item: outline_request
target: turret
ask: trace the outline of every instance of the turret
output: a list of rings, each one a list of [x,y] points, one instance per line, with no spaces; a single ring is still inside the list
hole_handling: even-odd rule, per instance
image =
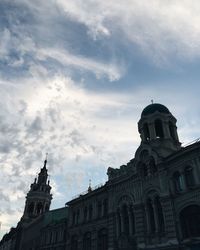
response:
[[[35,178],[34,183],[31,184],[29,192],[27,194],[26,198],[26,202],[23,217],[22,215],[21,221],[25,221],[36,218],[37,217],[43,213],[49,210],[52,198],[52,196],[50,192],[51,190],[50,181],[48,180],[47,159],[45,159],[44,164],[39,173],[37,178]]]

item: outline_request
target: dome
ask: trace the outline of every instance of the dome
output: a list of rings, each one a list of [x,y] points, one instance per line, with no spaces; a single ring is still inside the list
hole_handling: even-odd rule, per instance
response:
[[[154,104],[151,104],[144,108],[141,115],[142,116],[150,115],[158,111],[158,112],[166,114],[170,114],[170,110],[169,112],[168,108],[161,104],[157,103],[152,103]]]

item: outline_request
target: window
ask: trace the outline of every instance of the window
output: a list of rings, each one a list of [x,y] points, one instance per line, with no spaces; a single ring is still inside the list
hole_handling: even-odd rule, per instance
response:
[[[158,171],[157,164],[156,166],[155,161],[153,157],[151,157],[149,161],[149,165],[151,174],[153,174],[157,172]]]
[[[123,220],[124,230],[127,236],[128,234],[129,236],[130,231],[129,233],[129,218],[127,205],[123,205],[122,210],[122,216]]]
[[[130,223],[132,223],[132,233],[134,236],[135,232],[135,216],[133,211],[133,207],[131,205],[130,207],[131,219]]]
[[[180,220],[182,232],[182,235],[185,240],[185,238],[196,237],[200,237],[200,207],[196,205],[190,205],[182,210],[180,214]]]
[[[90,203],[89,210],[89,220],[91,220],[93,215],[93,207]]]
[[[73,212],[72,223],[73,226],[75,224],[75,220],[76,216],[75,212]]]
[[[98,217],[101,217],[102,215],[102,204],[100,200],[98,203],[98,210],[97,208],[98,212]]]
[[[34,210],[34,203],[32,201],[28,206],[28,214],[31,215],[33,214]]]
[[[72,235],[71,242],[71,250],[78,250],[78,238],[75,234],[73,237]]]
[[[155,233],[156,226],[155,223],[154,210],[152,205],[152,201],[149,199],[148,198],[147,205],[147,209],[149,221],[149,228],[151,233]]]
[[[91,250],[92,249],[91,246],[91,233],[89,232],[87,233],[83,236],[83,250]]]
[[[164,218],[162,206],[160,200],[161,199],[157,196],[155,199],[155,205],[157,217],[158,220],[159,232],[164,232],[165,228],[164,223]]]
[[[108,213],[108,201],[106,198],[103,203],[103,214],[105,217]]]
[[[101,229],[98,233],[98,242],[97,240],[98,245],[97,249],[100,250],[108,250],[108,239],[107,230],[105,229]]]
[[[148,125],[149,124],[145,123],[143,128],[144,132],[144,137],[146,141],[150,140],[150,135]]]
[[[163,128],[162,121],[160,120],[156,120],[155,122],[155,126],[156,138],[163,138],[164,137]]]
[[[183,190],[183,179],[180,173],[178,171],[176,172],[175,172],[173,176],[174,186],[176,192],[179,192]]]
[[[144,162],[142,165],[143,171],[143,175],[146,176],[148,175],[148,167]]]
[[[87,213],[88,215],[87,207],[85,207],[84,210],[84,221],[88,220],[87,219],[87,215],[88,217]]]
[[[195,182],[194,179],[193,168],[190,166],[188,166],[186,167],[184,173],[185,171],[185,179],[187,187],[189,187],[194,186]]]
[[[43,206],[41,202],[37,204],[37,214],[41,214],[43,211]]]

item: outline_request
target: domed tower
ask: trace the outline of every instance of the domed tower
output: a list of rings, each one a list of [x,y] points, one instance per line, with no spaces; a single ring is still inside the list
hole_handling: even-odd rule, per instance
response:
[[[141,114],[141,117],[138,123],[138,130],[140,134],[141,140],[141,144],[140,148],[144,147],[148,148],[149,147],[154,151],[161,157],[165,157],[178,150],[182,147],[178,137],[176,123],[176,119],[171,113],[168,108],[161,104],[157,103],[153,103],[144,108]]]
[[[48,171],[46,167],[47,165],[47,159],[45,159],[43,168],[41,168],[39,175],[38,173],[38,178],[35,178],[34,184],[33,182],[30,187],[30,191],[27,194],[26,198],[26,202],[23,217],[22,215],[21,221],[28,221],[37,217],[43,213],[49,210],[52,198],[52,194],[50,193],[51,189],[50,183],[49,179],[47,182],[48,176]]]

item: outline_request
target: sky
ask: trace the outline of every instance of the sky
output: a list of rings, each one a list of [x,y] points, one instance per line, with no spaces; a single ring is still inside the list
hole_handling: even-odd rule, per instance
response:
[[[139,0],[50,0],[46,1],[36,0],[0,0],[0,149],[0,218],[1,226],[0,237],[19,221],[23,212],[26,194],[43,164],[47,151],[49,176],[52,187],[53,198],[51,209],[61,207],[76,195],[87,190],[90,178],[93,187],[107,181],[107,167],[117,168],[133,159],[136,150],[140,143],[140,139],[137,129],[137,123],[144,107],[152,101],[166,105],[177,119],[179,137],[183,145],[200,137],[199,125],[200,121],[200,84],[200,0]]]

